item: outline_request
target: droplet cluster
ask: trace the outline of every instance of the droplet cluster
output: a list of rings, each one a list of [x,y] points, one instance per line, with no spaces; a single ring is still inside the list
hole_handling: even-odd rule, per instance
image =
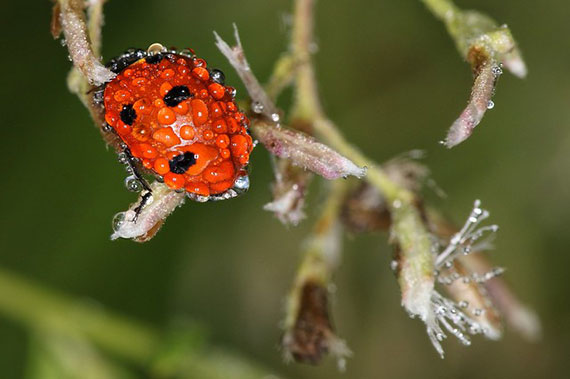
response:
[[[122,67],[116,78],[107,84],[104,90],[105,121],[119,137],[143,167],[162,179],[170,188],[205,197],[223,193],[232,188],[238,179],[246,175],[245,167],[248,163],[253,146],[252,139],[247,132],[248,120],[238,109],[234,101],[235,90],[224,85],[224,74],[217,70],[208,70],[205,61],[194,56],[171,52],[165,53],[160,52],[142,57],[126,67]]]

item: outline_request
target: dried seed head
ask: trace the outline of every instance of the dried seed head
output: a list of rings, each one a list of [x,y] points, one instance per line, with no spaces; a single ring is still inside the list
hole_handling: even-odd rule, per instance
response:
[[[328,353],[335,355],[339,360],[339,365],[344,365],[344,358],[352,354],[346,346],[334,333],[328,310],[328,290],[318,283],[309,281],[304,284],[301,290],[300,302],[296,320],[292,328],[285,333],[282,340],[282,345],[285,353],[286,359],[293,359],[298,362],[314,364],[319,363],[324,355]]]
[[[380,194],[377,189],[365,182],[362,182],[356,188],[349,193],[344,202],[341,214],[341,219],[345,226],[348,230],[355,233],[368,232],[388,229],[390,225],[390,214],[384,199]]]

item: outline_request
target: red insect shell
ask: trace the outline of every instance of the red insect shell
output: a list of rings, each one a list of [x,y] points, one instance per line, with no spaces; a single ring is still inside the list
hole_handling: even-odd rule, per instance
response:
[[[221,194],[231,188],[240,176],[246,175],[245,169],[253,146],[251,137],[247,133],[248,119],[237,109],[231,89],[211,79],[204,60],[173,53],[143,58],[123,69],[104,89],[105,119],[128,148],[133,156],[140,159],[143,167],[164,178],[164,183],[173,189],[184,189],[189,193],[204,196]]]

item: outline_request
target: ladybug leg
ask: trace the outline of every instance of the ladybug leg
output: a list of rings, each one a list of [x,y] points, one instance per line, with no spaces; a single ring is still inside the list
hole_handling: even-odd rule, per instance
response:
[[[152,191],[148,183],[141,173],[138,168],[137,162],[128,148],[123,149],[123,155],[120,160],[127,166],[127,170],[132,176],[128,177],[126,183],[128,190],[137,190],[136,187],[140,185],[145,192],[142,194],[140,202],[134,210],[135,211],[135,215],[132,221],[136,222],[145,205],[147,204],[150,199],[152,195]]]
[[[144,207],[148,202],[152,196],[152,192],[149,190],[142,195],[139,205],[135,208],[134,207],[135,217],[134,215],[132,222],[136,222]]]
[[[139,170],[138,165],[136,159],[132,155],[129,149],[125,148],[123,151],[123,156],[119,159],[126,165],[128,173],[132,174],[132,179],[134,179],[141,185],[143,189],[149,192],[152,192],[150,186]],[[128,185],[128,179],[127,184],[128,189],[136,191],[138,189],[136,188],[131,189]]]

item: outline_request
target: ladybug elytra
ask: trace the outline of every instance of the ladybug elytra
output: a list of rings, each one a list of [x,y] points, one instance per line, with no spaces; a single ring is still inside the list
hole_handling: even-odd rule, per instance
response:
[[[224,85],[224,76],[221,71],[208,69],[205,61],[195,56],[192,50],[175,51],[169,50],[158,44],[153,44],[147,51],[131,49],[106,65],[118,75],[101,88],[99,97],[104,107],[104,116],[107,130],[115,134],[120,140],[125,162],[134,170],[139,170],[155,176],[173,190],[185,191],[190,198],[201,201],[231,198],[246,190],[249,185],[246,168],[253,145],[252,139],[248,133],[248,119],[237,107],[235,101],[235,89]],[[135,172],[135,176],[147,188],[141,175]]]

